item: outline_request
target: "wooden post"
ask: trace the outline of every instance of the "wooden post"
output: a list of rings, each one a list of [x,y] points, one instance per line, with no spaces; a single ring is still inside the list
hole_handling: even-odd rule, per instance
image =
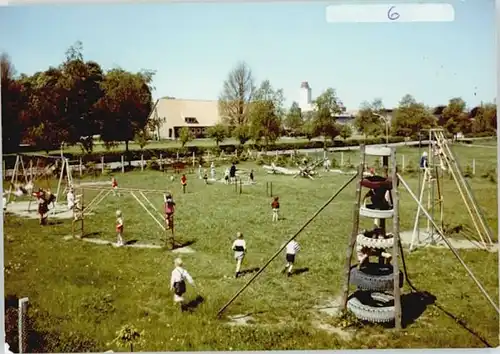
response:
[[[163,170],[163,157],[161,153],[160,152],[159,163],[159,167],[162,172]]]
[[[270,195],[272,198],[273,194],[273,182],[270,182]]]
[[[179,152],[177,151],[176,155],[176,159],[179,160]]]
[[[365,146],[361,144],[360,149],[360,160],[358,168],[357,175],[358,180],[356,190],[356,194],[353,211],[352,231],[347,249],[346,250],[346,256],[344,266],[344,276],[342,292],[342,296],[341,305],[344,311],[347,309],[347,304],[349,293],[351,263],[351,261],[357,237],[359,230],[359,212],[361,201],[361,187],[362,189],[361,183],[363,176],[364,166],[364,162]]]
[[[402,155],[402,171],[405,171],[405,155]]]
[[[344,154],[342,150],[341,152],[340,167],[343,167],[344,165]]]
[[[141,171],[144,171],[144,161],[143,154],[141,154]]]
[[[393,229],[394,245],[392,251],[392,260],[394,279],[394,292],[393,290],[394,297],[395,319],[395,326],[398,331],[402,327],[401,300],[399,274],[399,241],[400,237],[399,232],[399,192],[397,187],[398,183],[398,176],[396,168],[397,166],[397,161],[395,148],[392,148],[391,156],[392,162],[392,177],[393,189],[392,187],[394,216],[393,219]]]
[[[79,159],[79,175],[81,179],[83,176],[83,162],[81,156]],[[30,163],[31,165],[31,160]]]
[[[476,173],[476,166],[475,159],[473,159],[472,162],[472,174],[475,175]]]
[[[5,176],[7,176],[6,169],[6,163],[4,159],[2,166],[3,176],[7,177]],[[5,177],[4,179],[6,179]]]
[[[195,168],[195,164],[196,156],[194,151],[193,150],[192,159],[192,163],[193,169]]]
[[[104,174],[104,167],[105,169],[104,164],[104,156],[101,156],[101,173]]]
[[[125,173],[125,170],[124,157],[125,156],[121,155],[121,173]]]
[[[240,177],[240,185],[239,194],[242,194],[242,180]]]

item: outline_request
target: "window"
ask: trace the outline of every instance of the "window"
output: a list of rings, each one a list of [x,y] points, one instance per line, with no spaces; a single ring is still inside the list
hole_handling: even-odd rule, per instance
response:
[[[184,118],[185,122],[185,123],[190,124],[199,124],[199,123],[196,117],[186,117]]]

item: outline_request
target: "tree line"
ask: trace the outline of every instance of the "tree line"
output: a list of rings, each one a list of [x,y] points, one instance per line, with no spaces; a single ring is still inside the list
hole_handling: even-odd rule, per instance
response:
[[[3,152],[17,152],[20,144],[28,144],[47,152],[63,145],[79,145],[86,154],[92,151],[97,135],[108,149],[124,141],[128,152],[129,142],[134,141],[143,148],[162,124],[162,119],[150,114],[153,108],[152,87],[154,72],[149,70],[132,73],[120,68],[104,71],[98,63],[84,60],[82,42],[77,42],[66,51],[65,59],[60,65],[32,75],[17,74],[8,56],[4,54],[0,55],[3,144]],[[446,106],[430,108],[409,95],[405,95],[393,113],[388,127],[384,121],[385,109],[380,99],[362,103],[352,125],[338,123],[337,117],[346,111],[334,88],[329,88],[315,99],[311,111],[303,112],[296,101],[288,108],[284,108],[284,90],[273,87],[269,79],[257,83],[250,67],[244,62],[239,62],[229,73],[223,84],[218,102],[221,122],[208,129],[208,135],[218,144],[231,137],[243,144],[251,140],[264,145],[274,144],[281,136],[303,136],[310,140],[321,137],[325,143],[338,137],[346,139],[353,135],[355,130],[366,137],[377,137],[385,134],[386,130],[393,136],[415,137],[420,130],[438,126],[444,127],[450,134],[496,134],[496,104],[486,103],[469,110],[461,98],[452,98]],[[188,128],[182,128],[179,138],[183,146],[194,137]]]
[[[218,144],[228,137],[234,137],[242,144],[249,140],[271,144],[283,135],[302,136],[310,140],[321,136],[325,141],[339,137],[346,139],[353,135],[354,130],[366,137],[377,137],[388,133],[392,136],[409,137],[416,138],[421,130],[436,127],[443,127],[451,136],[457,133],[491,135],[496,134],[496,103],[484,103],[472,109],[468,109],[465,101],[460,98],[452,98],[446,106],[429,107],[408,94],[403,97],[389,119],[381,99],[376,99],[371,102],[363,102],[355,117],[352,125],[338,123],[337,119],[340,114],[345,113],[344,105],[333,88],[329,88],[314,100],[312,110],[303,113],[297,102],[293,102],[289,110],[283,107],[284,98],[282,89],[274,89],[268,79],[257,85],[251,70],[246,63],[240,62],[233,68],[224,82],[222,92],[219,98],[219,109],[223,121],[210,129],[209,134]],[[185,136],[181,136],[181,140],[188,140]]]
[[[0,57],[2,113],[3,149],[4,153],[17,152],[21,143],[35,146],[40,150],[50,151],[63,145],[78,145],[86,152],[91,152],[94,144],[94,136],[99,135],[104,144],[109,147],[125,141],[127,148],[130,141],[147,139],[147,135],[159,122],[148,120],[153,105],[152,94],[152,83],[154,72],[147,70],[135,73],[119,68],[114,68],[105,72],[97,62],[84,60],[82,42],[77,42],[67,50],[64,61],[58,67],[50,67],[46,70],[29,75],[23,74],[17,75],[8,55],[3,53]]]

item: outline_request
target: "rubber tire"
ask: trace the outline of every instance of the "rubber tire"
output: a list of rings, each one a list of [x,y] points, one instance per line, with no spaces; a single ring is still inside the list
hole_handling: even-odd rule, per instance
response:
[[[350,298],[347,303],[347,308],[359,319],[365,321],[376,323],[389,323],[395,319],[394,297],[391,295],[383,293],[372,293],[360,291],[356,291]]]
[[[391,156],[391,148],[383,146],[366,146],[365,149],[365,154],[371,156]]]
[[[371,176],[371,177],[367,177],[362,179],[361,184],[361,186],[371,189],[377,189],[382,188],[386,190],[392,190],[392,180],[383,178],[382,180],[378,180],[372,177],[377,177],[379,176]]]
[[[350,271],[350,282],[360,290],[383,291],[392,291],[394,286],[394,278],[392,265],[380,265],[376,263],[369,263],[360,269],[358,266],[353,266]],[[401,270],[399,271],[399,287],[402,288],[404,283],[404,276]]]
[[[392,209],[386,210],[382,210],[370,209],[365,206],[361,206],[359,211],[360,215],[361,216],[370,218],[375,219],[388,219],[393,217],[394,215],[394,210]]]
[[[357,239],[357,243],[359,246],[372,248],[379,249],[385,249],[392,248],[394,245],[394,238],[392,234],[386,234],[391,236],[390,238],[382,239],[377,239],[368,237],[363,233],[360,234],[358,234]]]

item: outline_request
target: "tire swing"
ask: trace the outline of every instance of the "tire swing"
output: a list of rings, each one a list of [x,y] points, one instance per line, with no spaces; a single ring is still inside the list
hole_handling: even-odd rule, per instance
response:
[[[376,227],[372,230],[359,233],[356,240],[356,247],[359,264],[351,267],[350,272],[351,283],[359,289],[349,297],[346,308],[353,313],[360,320],[376,323],[387,323],[395,320],[394,296],[388,292],[394,288],[394,274],[393,267],[390,263],[392,259],[391,248],[396,247],[393,235],[385,231],[385,220],[393,217],[394,213],[391,194],[392,186],[392,179],[379,176],[371,176],[361,179],[361,186],[369,189],[360,208],[360,216],[379,220]],[[403,287],[404,279],[403,272],[399,271],[399,287]],[[370,263],[370,257],[378,257],[378,263]],[[371,199],[371,204],[366,204],[367,199]]]

